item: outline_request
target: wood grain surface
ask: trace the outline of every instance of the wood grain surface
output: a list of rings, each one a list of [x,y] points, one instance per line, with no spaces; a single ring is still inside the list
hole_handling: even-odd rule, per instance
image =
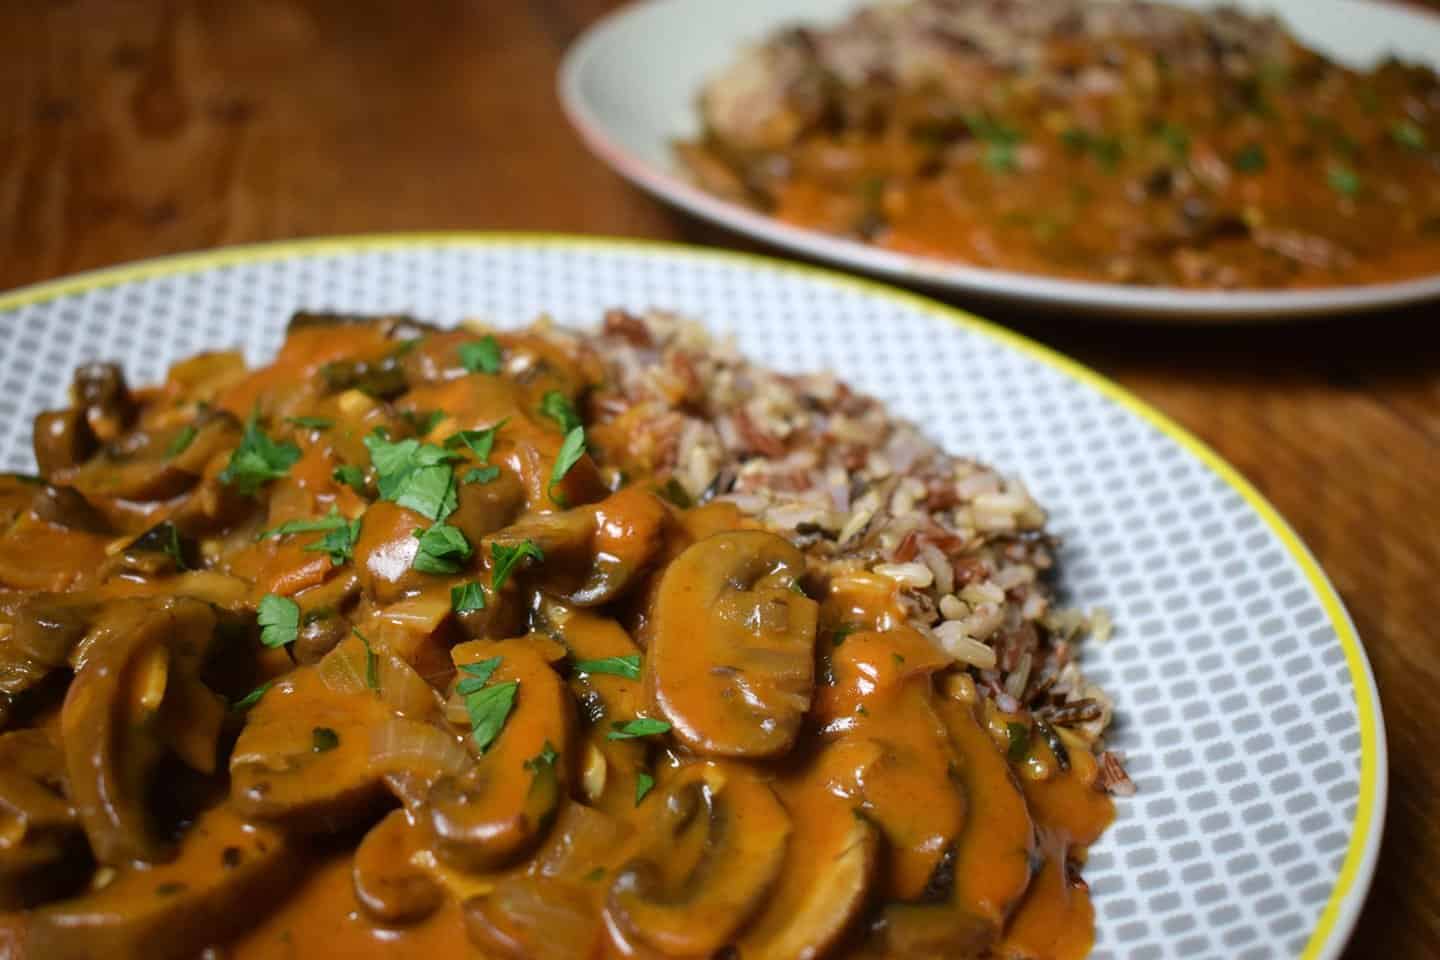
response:
[[[565,123],[553,92],[555,70],[566,43],[613,4],[604,0],[255,0],[241,3],[140,0],[0,1],[0,289],[135,258],[233,243],[327,234],[398,230],[529,229],[674,239],[752,249],[753,245],[675,214],[634,191],[589,156]],[[1354,616],[1378,676],[1392,759],[1388,824],[1378,875],[1348,957],[1440,956],[1440,819],[1432,814],[1440,788],[1440,470],[1440,339],[1433,334],[1436,305],[1396,315],[1265,328],[1152,328],[986,311],[1117,379],[1200,435],[1265,491],[1318,556]]]

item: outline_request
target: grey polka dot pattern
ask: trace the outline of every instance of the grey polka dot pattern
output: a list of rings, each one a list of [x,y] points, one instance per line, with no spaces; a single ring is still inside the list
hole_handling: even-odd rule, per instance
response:
[[[959,325],[920,301],[755,260],[669,252],[656,248],[518,239],[512,242],[308,248],[44,297],[0,312],[0,466],[32,470],[28,426],[35,411],[62,402],[70,368],[85,360],[119,359],[137,384],[159,380],[171,362],[203,349],[242,347],[253,363],[271,356],[292,310],[406,311],[446,323],[474,315],[501,326],[522,325],[544,311],[566,324],[594,325],[604,308],[663,306],[695,315],[771,366],[788,370],[830,368],[859,388],[879,395],[954,451],[965,451],[1024,477],[1064,539],[1062,591],[1072,603],[1109,608],[1117,628],[1112,641],[1087,653],[1088,672],[1113,693],[1119,706],[1111,745],[1125,753],[1138,794],[1118,803],[1117,823],[1092,851],[1087,871],[1097,910],[1096,960],[1126,957],[1280,957],[1337,954],[1368,876],[1353,883],[1327,940],[1309,943],[1337,884],[1360,806],[1362,734],[1357,696],[1370,696],[1367,676],[1352,677],[1339,634],[1297,557],[1237,490],[1179,443],[1093,386],[982,329]],[[1373,854],[1379,823],[1364,823],[1357,841]]]

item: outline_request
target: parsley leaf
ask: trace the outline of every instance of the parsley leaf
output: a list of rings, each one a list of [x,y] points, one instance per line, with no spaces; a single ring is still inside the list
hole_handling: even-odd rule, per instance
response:
[[[650,718],[637,718],[626,722],[613,724],[614,729],[606,735],[608,740],[620,740],[633,739],[647,736],[663,734],[669,731],[672,726],[669,722]]]
[[[299,448],[291,443],[275,443],[258,427],[258,413],[252,412],[245,425],[240,443],[232,454],[229,462],[219,476],[220,482],[234,487],[242,494],[252,496],[269,481],[284,477],[301,455]]]
[[[350,560],[361,529],[361,518],[357,518],[331,530],[323,538],[303,548],[307,551],[328,553],[332,564],[337,567],[342,565]]]
[[[1354,171],[1343,166],[1335,165],[1328,170],[1327,181],[1333,190],[1347,197],[1354,197],[1360,189],[1360,179]]]
[[[321,430],[326,430],[334,425],[334,421],[330,418],[311,416],[296,416],[285,418],[288,423],[304,429]]]
[[[339,746],[339,735],[334,729],[327,727],[314,727],[312,731],[312,752],[321,753],[334,749]]]
[[[1422,151],[1426,148],[1427,142],[1425,131],[1417,124],[1407,119],[1396,122],[1390,129],[1391,138],[1397,143],[1415,151]]]
[[[411,473],[402,486],[395,500],[398,505],[411,509],[433,520],[442,521],[456,510],[458,503],[454,473],[448,464],[439,464],[420,468]]]
[[[640,655],[633,655],[607,657],[600,659],[575,661],[574,668],[577,672],[591,674],[607,674],[634,680],[640,678]]]
[[[458,671],[466,675],[457,683],[456,692],[463,696],[467,696],[480,690],[488,681],[500,664],[502,658],[497,656],[479,661],[458,665]]]
[[[263,531],[256,535],[256,540],[307,532],[330,531],[345,527],[349,521],[339,513],[338,508],[332,506],[330,511],[326,516],[316,519],[300,519],[288,521],[277,526]]]
[[[559,451],[550,477],[549,492],[551,500],[564,507],[563,499],[556,496],[554,489],[569,471],[580,459],[586,451],[586,440],[583,426],[576,426],[567,433]]]
[[[167,459],[176,457],[189,447],[198,433],[197,429],[192,425],[185,425],[177,434],[168,446],[165,453]]]
[[[453,434],[443,442],[446,449],[456,449],[463,445],[475,454],[480,463],[486,463],[492,452],[497,433],[508,421],[507,417],[487,428],[480,430],[463,430]]]
[[[570,400],[562,392],[555,390],[550,390],[544,395],[540,408],[540,412],[554,420],[560,425],[562,432],[567,434],[576,428],[583,426],[582,422]]]
[[[1245,173],[1256,173],[1264,170],[1267,165],[1267,156],[1262,146],[1257,143],[1250,143],[1235,153],[1232,159],[1232,166],[1238,171]]]
[[[466,583],[454,585],[451,589],[451,597],[452,609],[456,614],[485,609],[486,604],[482,587],[478,582],[471,581]]]
[[[332,474],[332,479],[351,488],[357,493],[363,496],[365,492],[365,478],[364,471],[359,467],[348,464],[341,464],[335,468]]]
[[[460,571],[462,564],[472,556],[473,549],[460,530],[439,521],[424,532],[416,531],[421,546],[412,563],[413,568],[422,572],[438,574],[452,574]]]
[[[437,409],[425,414],[407,410],[402,412],[402,416],[417,434],[426,435],[447,416],[445,411]]]
[[[1012,762],[1021,762],[1028,756],[1030,737],[1030,728],[1026,724],[1015,722],[1010,722],[1006,724],[1009,739],[1009,745],[1007,753],[1008,759]]]
[[[650,792],[653,787],[655,782],[653,776],[643,771],[637,773],[635,793],[635,805],[638,807],[646,795]]]
[[[492,573],[492,590],[498,592],[510,576],[515,566],[522,560],[528,557],[538,562],[543,562],[544,556],[540,548],[528,539],[513,547],[500,544],[492,544],[491,549],[494,565]]]
[[[500,468],[492,465],[481,468],[473,468],[467,471],[461,481],[466,484],[476,483],[485,484],[494,481],[500,474]]]
[[[299,606],[294,600],[268,592],[261,600],[257,609],[257,619],[261,629],[261,643],[268,647],[282,647],[294,641],[297,635],[300,621],[300,613]]]
[[[379,692],[380,688],[380,683],[378,671],[378,656],[374,651],[367,637],[357,628],[352,626],[352,632],[361,641],[366,653],[366,684],[369,689]]]
[[[235,711],[245,711],[257,704],[274,684],[274,679],[263,683],[232,704],[231,709]]]
[[[832,646],[837,647],[843,644],[846,638],[853,633],[859,628],[852,624],[841,624],[834,629],[832,636]]]
[[[484,688],[466,697],[466,707],[471,723],[472,738],[482,753],[486,751],[500,733],[513,707],[519,684],[516,679]]]
[[[495,338],[487,335],[479,340],[461,344],[458,351],[462,366],[470,373],[498,374],[501,368],[501,349]]]
[[[524,762],[523,768],[537,774],[543,768],[553,768],[560,755],[548,739],[544,743],[540,753]]]
[[[457,500],[453,488],[453,478],[449,463],[458,458],[437,445],[422,443],[412,437],[392,443],[378,430],[363,438],[377,473],[377,488],[381,499],[390,500],[438,521],[443,519],[455,510]]]

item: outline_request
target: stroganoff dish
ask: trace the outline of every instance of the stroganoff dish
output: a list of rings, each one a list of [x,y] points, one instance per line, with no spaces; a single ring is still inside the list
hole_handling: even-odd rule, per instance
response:
[[[252,371],[237,353],[208,353],[175,364],[163,385],[131,390],[117,367],[94,363],[75,372],[71,406],[35,419],[37,475],[0,478],[0,898],[0,951],[22,959],[339,956],[1074,958],[1089,951],[1094,918],[1080,870],[1130,782],[1103,740],[1112,704],[1078,669],[1080,639],[1109,632],[1106,618],[1055,607],[1048,582],[1056,552],[1041,510],[1019,481],[943,450],[828,374],[785,376],[757,367],[675,315],[613,310],[591,334],[539,323],[524,331],[439,330],[408,318],[297,314],[274,363]]]

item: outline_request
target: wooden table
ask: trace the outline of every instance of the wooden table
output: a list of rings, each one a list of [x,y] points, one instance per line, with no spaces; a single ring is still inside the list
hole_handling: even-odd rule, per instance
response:
[[[565,123],[553,93],[555,67],[567,42],[612,3],[601,0],[443,0],[400,4],[361,0],[258,0],[242,3],[129,0],[12,0],[0,5],[0,289],[119,261],[216,245],[310,235],[396,230],[523,229],[623,235],[749,246],[665,209],[628,187],[589,156]],[[1428,328],[1432,308],[1398,316],[1267,328],[1169,329],[1007,315],[1003,319],[1122,382],[1196,432],[1260,486],[1318,555],[1355,617],[1379,679],[1392,759],[1389,821],[1377,879],[1350,956],[1416,956],[1440,954],[1440,820],[1431,814],[1440,789],[1440,494],[1440,348]]]

